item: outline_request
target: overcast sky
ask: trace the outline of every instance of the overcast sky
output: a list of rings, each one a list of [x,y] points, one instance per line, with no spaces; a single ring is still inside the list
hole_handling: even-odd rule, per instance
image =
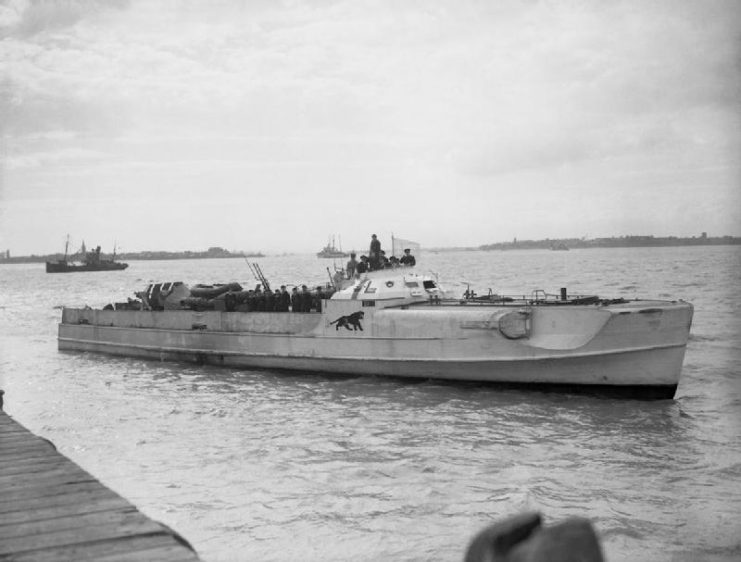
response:
[[[115,240],[123,251],[203,249],[213,246],[270,252],[317,252],[332,234],[342,237],[343,247],[366,248],[372,232],[387,242],[392,233],[431,246],[475,245],[513,239],[651,234],[658,235],[741,235],[741,2],[734,0],[601,1],[469,0],[174,1],[129,0],[37,2],[6,0],[0,4],[0,248],[16,255],[61,251],[66,235],[109,252]]]

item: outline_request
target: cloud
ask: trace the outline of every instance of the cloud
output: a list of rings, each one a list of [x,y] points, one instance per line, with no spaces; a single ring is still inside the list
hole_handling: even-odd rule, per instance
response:
[[[41,166],[60,165],[73,165],[80,162],[88,164],[104,157],[104,153],[99,151],[79,148],[65,148],[65,149],[43,152],[36,151],[32,154],[9,155],[6,159],[7,170],[12,170],[22,168],[32,168]]]
[[[129,4],[129,0],[68,0],[61,2],[36,2],[29,0],[11,0],[4,6],[0,7],[0,39],[6,37],[28,38],[38,34],[71,27],[86,17],[103,11],[125,9]]]
[[[155,199],[168,190],[197,207],[216,195],[233,203],[224,212],[237,224],[239,202],[273,210],[282,196],[297,208],[311,208],[322,197],[322,218],[352,217],[362,202],[375,201],[385,209],[371,217],[378,230],[413,217],[415,228],[442,238],[439,223],[463,236],[474,227],[449,225],[458,217],[471,217],[488,225],[487,209],[520,202],[526,192],[549,218],[544,237],[571,226],[571,208],[561,209],[558,196],[565,191],[578,197],[583,216],[604,216],[603,201],[610,200],[614,217],[628,215],[626,201],[645,192],[671,195],[690,207],[699,208],[693,184],[711,185],[710,196],[728,202],[729,185],[739,185],[741,70],[739,66],[741,3],[718,1],[700,4],[693,1],[594,3],[432,1],[424,2],[158,2],[8,2],[0,12],[0,33],[4,38],[0,61],[0,125],[5,147],[4,205],[32,192],[37,201],[63,192],[69,201],[83,200],[88,194]],[[517,222],[514,213],[503,213],[496,226],[508,239]],[[277,212],[264,216],[274,224],[284,215]],[[305,231],[318,229],[305,218]]]

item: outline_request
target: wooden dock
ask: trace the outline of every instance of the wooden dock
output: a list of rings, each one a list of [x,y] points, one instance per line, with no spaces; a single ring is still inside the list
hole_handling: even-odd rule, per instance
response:
[[[0,410],[0,560],[44,562],[71,560],[123,561],[196,561],[200,560],[188,542],[166,526],[150,519],[138,511],[133,505],[105,486],[76,464],[59,453],[51,442],[35,435]]]

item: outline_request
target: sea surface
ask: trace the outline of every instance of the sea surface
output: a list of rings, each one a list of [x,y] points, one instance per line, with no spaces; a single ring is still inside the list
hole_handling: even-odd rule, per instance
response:
[[[695,304],[695,317],[678,393],[674,400],[646,401],[504,389],[482,385],[236,370],[57,351],[56,334],[62,305],[100,306],[124,299],[154,281],[255,283],[244,260],[135,261],[123,272],[45,274],[43,264],[0,265],[0,388],[5,389],[5,410],[150,516],[172,527],[190,541],[205,561],[460,561],[470,538],[487,524],[526,510],[539,510],[549,524],[573,515],[588,517],[596,526],[608,561],[741,561],[741,247],[719,246],[624,249],[421,253],[418,268],[438,274],[440,282],[462,293],[466,286],[506,294],[528,294],[535,289],[616,297],[683,299]],[[260,267],[273,283],[323,283],[333,262],[306,255],[259,258]]]

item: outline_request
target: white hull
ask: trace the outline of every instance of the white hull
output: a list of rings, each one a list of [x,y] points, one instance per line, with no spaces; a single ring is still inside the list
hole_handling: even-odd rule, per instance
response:
[[[408,308],[364,307],[363,330],[337,329],[332,321],[361,307],[360,301],[326,301],[324,313],[231,312],[174,310],[160,311],[120,311],[65,308],[59,330],[59,349],[103,353],[160,360],[190,361],[239,368],[264,368],[333,373],[394,376],[520,384],[616,387],[655,390],[660,397],[672,397],[678,384],[692,316],[692,306],[684,302],[636,301],[608,306],[593,305],[517,307],[513,306],[412,306]],[[512,334],[511,322],[523,322],[523,333]]]

